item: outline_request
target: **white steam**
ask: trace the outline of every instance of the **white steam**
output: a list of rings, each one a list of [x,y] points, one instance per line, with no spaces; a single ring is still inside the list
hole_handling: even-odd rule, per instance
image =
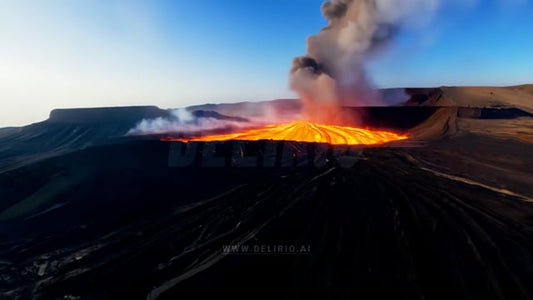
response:
[[[153,134],[176,133],[191,133],[205,131],[228,128],[240,128],[250,126],[249,122],[236,120],[220,119],[212,117],[196,117],[191,112],[183,108],[178,109],[174,109],[170,111],[170,117],[160,117],[153,119],[144,119],[136,125],[136,127],[130,130],[126,135],[144,135]]]

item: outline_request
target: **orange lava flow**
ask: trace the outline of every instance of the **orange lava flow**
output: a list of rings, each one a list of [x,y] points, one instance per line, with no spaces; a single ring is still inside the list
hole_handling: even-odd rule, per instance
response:
[[[228,134],[210,135],[185,139],[175,139],[183,142],[194,141],[216,141],[239,140],[253,141],[262,140],[277,140],[318,143],[326,143],[334,145],[366,145],[379,144],[407,139],[407,136],[385,131],[370,130],[345,126],[327,125],[320,124],[304,121],[294,121],[286,124],[269,125],[263,128],[249,130],[242,132]]]

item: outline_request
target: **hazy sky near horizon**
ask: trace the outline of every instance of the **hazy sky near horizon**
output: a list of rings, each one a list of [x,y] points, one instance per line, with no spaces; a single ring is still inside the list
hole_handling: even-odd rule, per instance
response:
[[[165,108],[174,108],[203,103],[265,100],[295,96],[288,88],[288,72],[293,57],[305,54],[305,38],[318,32],[326,23],[320,13],[321,0],[207,0],[203,1],[69,0],[0,0],[0,127],[22,125],[44,120],[52,108],[108,106],[155,105]],[[463,85],[505,85],[533,83],[533,0],[443,0],[430,20],[421,15],[396,36],[390,48],[368,64],[367,68],[375,87]]]

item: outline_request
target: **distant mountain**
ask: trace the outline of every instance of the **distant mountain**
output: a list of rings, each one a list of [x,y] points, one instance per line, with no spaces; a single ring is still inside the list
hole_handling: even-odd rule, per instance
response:
[[[272,115],[279,115],[277,116],[290,115],[299,113],[302,107],[302,102],[298,99],[278,99],[269,101],[247,102],[213,104],[211,103],[186,107],[189,111],[202,110],[214,111],[229,116],[235,116],[235,112],[239,112],[239,116],[248,117],[255,117],[263,115],[267,111],[272,112]],[[379,90],[381,99],[381,106],[395,106],[402,105],[409,100],[409,96],[403,88],[393,88],[389,89],[383,89]]]
[[[172,119],[173,115],[170,110],[164,110],[154,106],[133,106],[128,107],[81,108],[69,109],[56,109],[51,112],[49,118],[45,121],[18,128],[0,128],[0,171],[10,168],[16,167],[51,157],[64,154],[73,151],[114,142],[118,139],[135,139],[126,136],[128,132],[143,120],[162,118]],[[192,111],[192,115],[199,120],[203,118],[241,122],[248,122],[247,118],[226,115],[213,111],[196,109]]]
[[[405,105],[410,106],[427,106],[456,107],[498,107],[502,108],[511,107],[515,107],[533,113],[533,85],[519,85],[521,86],[498,87],[450,87],[428,88],[408,88],[404,91],[410,96]]]
[[[259,117],[263,117],[267,113],[278,116],[293,115],[300,112],[302,105],[301,101],[297,99],[277,99],[277,100],[254,102],[223,103],[219,104],[205,104],[186,107],[190,111],[213,111],[223,115],[229,116],[250,118]]]
[[[227,116],[219,113],[215,111],[203,110],[193,110],[192,115],[196,118],[210,118],[219,120],[223,120],[239,122],[248,122],[250,121],[246,118],[233,116]]]
[[[145,118],[169,117],[171,113],[167,110],[163,110],[155,106],[132,106],[130,107],[113,107],[91,108],[58,109],[52,110],[49,119],[44,122],[57,123],[84,124],[95,123],[108,123],[119,124],[129,128],[135,125],[136,123]]]
[[[103,144],[110,142],[115,138],[124,136],[128,131],[144,118],[168,117],[170,112],[151,106],[140,106],[136,107],[83,108],[75,109],[57,109],[52,111],[49,118],[45,121],[18,128],[5,128],[0,131],[0,170],[8,167],[12,167],[75,150],[82,149],[91,146]]]

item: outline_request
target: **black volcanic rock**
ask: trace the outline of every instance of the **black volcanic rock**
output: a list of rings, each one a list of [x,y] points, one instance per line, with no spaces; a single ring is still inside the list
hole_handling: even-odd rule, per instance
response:
[[[533,268],[533,204],[525,200],[533,196],[526,173],[529,144],[470,136],[463,136],[436,142],[420,148],[362,148],[354,157],[359,158],[351,169],[331,165],[320,168],[177,168],[168,166],[169,143],[159,141],[132,141],[89,148],[0,174],[0,232],[0,298],[63,299],[71,296],[86,299],[211,299],[215,298],[254,299],[505,299],[532,299],[533,286],[529,284]],[[265,246],[303,245],[310,251],[303,253],[269,253],[265,250],[224,252],[227,245],[243,245],[252,249]],[[492,173],[496,165],[501,177],[499,182],[518,194],[504,194],[481,177]],[[486,186],[472,183],[462,177],[480,179]]]
[[[410,97],[405,104],[406,106],[435,105],[442,96],[444,92],[439,88],[406,88],[405,93]]]
[[[378,107],[343,107],[342,111],[354,117],[357,122],[356,125],[370,128],[391,130],[400,131],[404,131],[414,127],[426,120],[439,108],[431,106],[409,107],[411,106],[380,106]]]
[[[219,113],[215,111],[205,110],[196,110],[192,112],[192,115],[197,118],[211,118],[219,120],[233,121],[238,122],[248,122],[250,121],[246,118],[240,117],[227,116]]]

